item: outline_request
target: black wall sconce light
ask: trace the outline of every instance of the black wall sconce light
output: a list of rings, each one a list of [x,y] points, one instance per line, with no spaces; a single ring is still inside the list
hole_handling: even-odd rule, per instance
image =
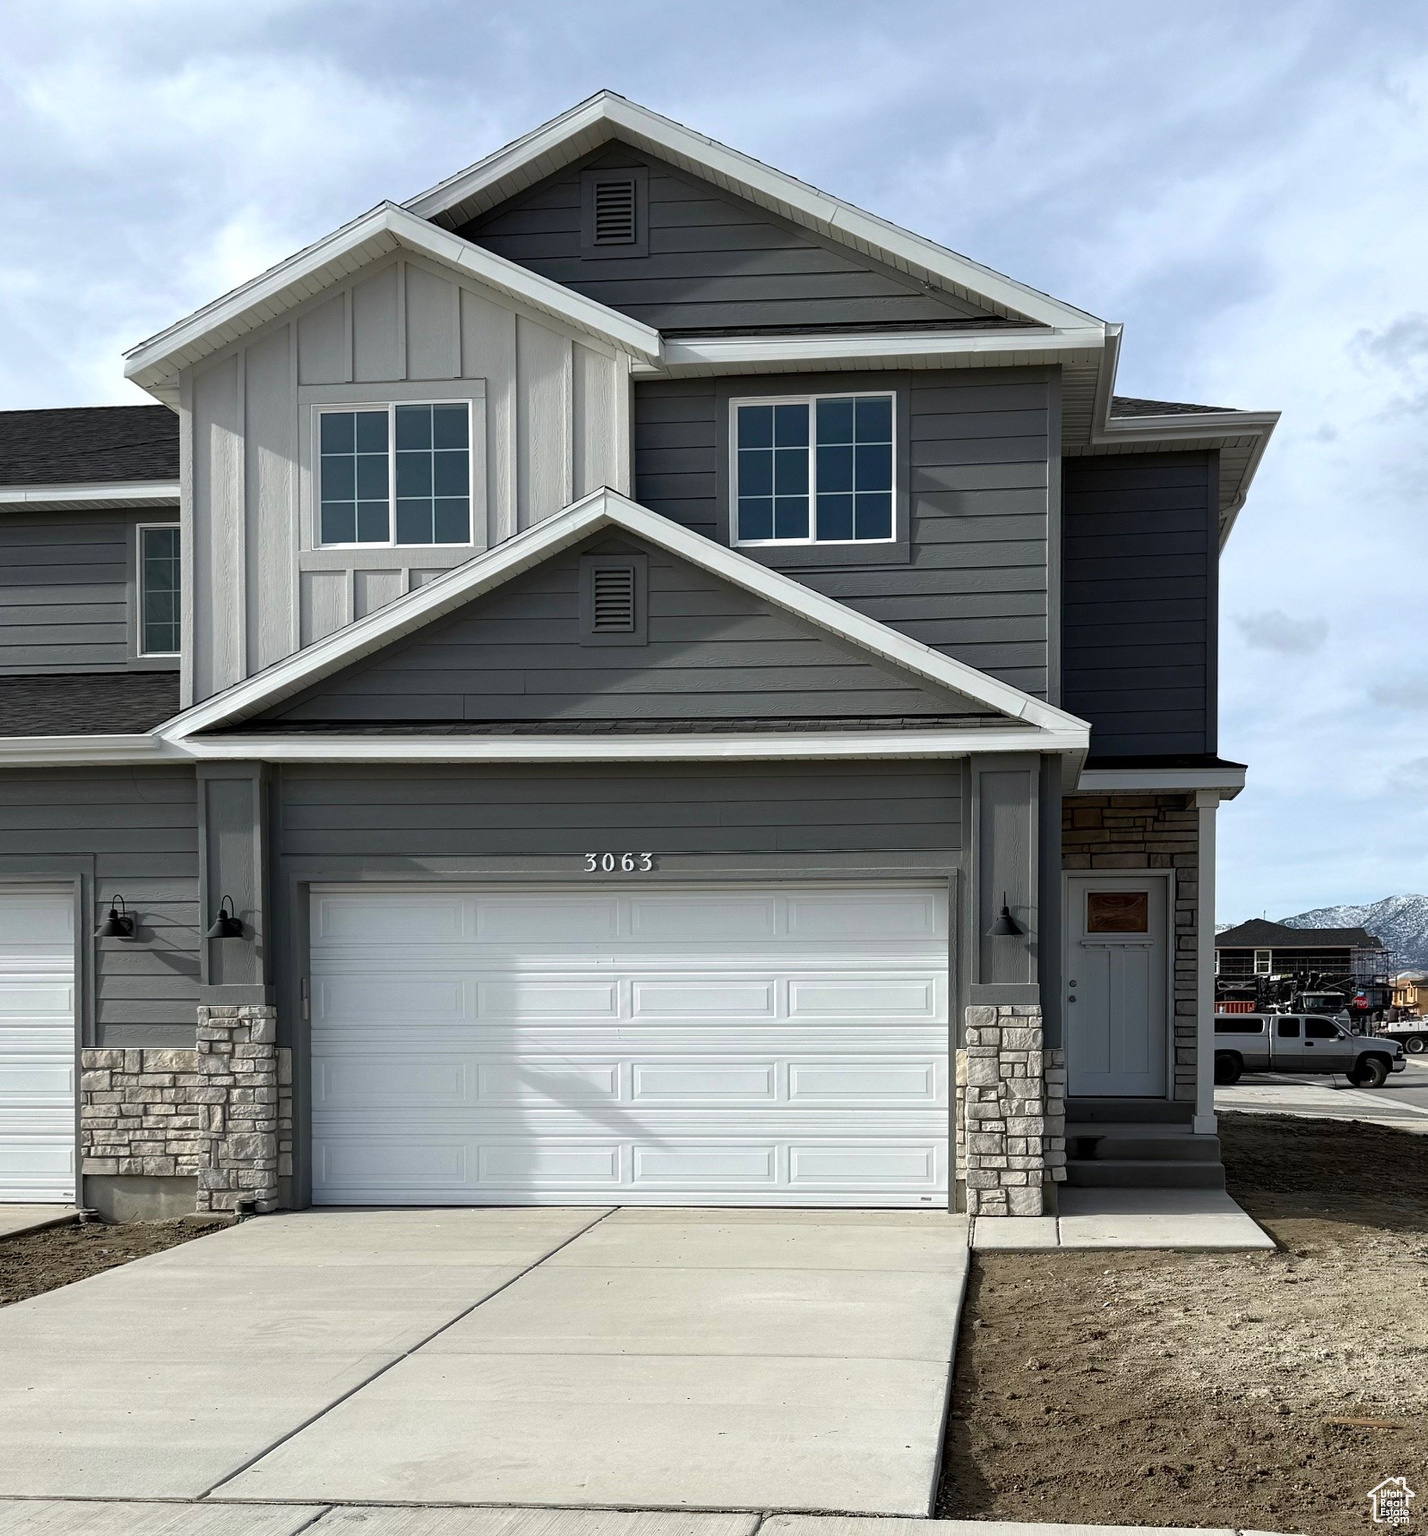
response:
[[[134,939],[136,931],[136,919],[128,913],[123,897],[116,894],[105,918],[95,931],[95,938],[113,938]]]
[[[999,916],[987,931],[987,936],[1014,936],[1023,935],[1026,931],[1012,915],[1005,891]]]
[[[241,920],[236,916],[232,899],[225,895],[221,900],[219,910],[205,936],[209,939],[222,939],[242,937],[244,932]]]

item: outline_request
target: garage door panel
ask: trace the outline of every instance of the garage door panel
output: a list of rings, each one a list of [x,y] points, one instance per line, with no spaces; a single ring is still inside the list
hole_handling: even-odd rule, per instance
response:
[[[16,888],[0,892],[0,1201],[72,1201],[75,1196],[75,1056],[74,903],[73,892]]]
[[[364,892],[313,896],[313,942],[364,945],[375,944],[386,946],[409,940],[424,944],[463,939],[465,903],[458,895],[404,895],[376,902]]]
[[[949,1110],[945,890],[868,884],[859,886],[618,889],[466,890],[452,897],[464,912],[458,939],[438,941],[404,921],[395,939],[349,942],[361,925],[333,914],[326,895],[314,907],[341,940],[325,940],[314,922],[314,1092],[315,1199],[335,1204],[374,1199],[440,1203],[597,1201],[733,1203],[926,1204],[945,1198]],[[373,909],[432,910],[421,888],[387,888],[339,893]]]

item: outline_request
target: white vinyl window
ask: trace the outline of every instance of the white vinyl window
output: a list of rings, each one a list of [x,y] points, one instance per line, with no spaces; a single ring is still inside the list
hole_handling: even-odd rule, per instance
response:
[[[179,655],[181,648],[181,585],[180,530],[177,524],[140,525],[137,530],[136,586],[138,601],[138,654],[143,657]]]
[[[318,408],[316,421],[317,543],[319,547],[465,545],[471,543],[472,466],[470,405],[466,400]]]
[[[1254,954],[1254,974],[1268,976],[1272,974],[1272,949],[1255,949]]]
[[[885,543],[895,540],[894,396],[885,392],[856,395],[821,395],[732,402],[733,540],[738,545]]]

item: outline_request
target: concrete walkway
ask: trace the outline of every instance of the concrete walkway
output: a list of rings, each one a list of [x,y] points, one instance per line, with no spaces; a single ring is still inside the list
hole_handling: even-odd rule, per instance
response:
[[[0,1498],[201,1499],[216,1517],[218,1503],[519,1504],[928,1514],[931,1508],[967,1255],[966,1222],[932,1212],[581,1211],[577,1210],[325,1211],[266,1216],[0,1311]]]
[[[1263,1536],[1267,1533],[1225,1529],[1071,1525],[1010,1522],[741,1514],[602,1511],[575,1509],[491,1509],[226,1505],[48,1502],[0,1504],[0,1536],[512,1536]]]
[[[1062,1186],[1057,1217],[981,1219],[973,1223],[972,1246],[979,1251],[1031,1251],[1057,1249],[1272,1250],[1276,1243],[1224,1191],[1168,1189],[1081,1189]]]
[[[63,1224],[74,1219],[78,1214],[77,1208],[71,1205],[57,1204],[0,1204],[0,1239]]]
[[[1318,1075],[1258,1074],[1245,1077],[1236,1085],[1215,1088],[1215,1107],[1218,1112],[1272,1113],[1312,1118],[1358,1121],[1428,1136],[1428,1056],[1409,1056],[1405,1072],[1393,1074],[1380,1090],[1356,1089],[1342,1077]]]

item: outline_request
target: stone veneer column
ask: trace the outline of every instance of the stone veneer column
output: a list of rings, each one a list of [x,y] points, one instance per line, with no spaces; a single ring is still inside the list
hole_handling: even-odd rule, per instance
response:
[[[965,1047],[956,1053],[956,1145],[957,1179],[965,1188],[965,1209],[970,1216],[1037,1216],[1054,1212],[1055,1203],[1047,1187],[1065,1180],[1065,1079],[1064,1052],[1044,1050],[1041,1008],[1035,1006],[983,1005],[966,1009]]]
[[[82,1053],[81,1102],[82,1171],[87,1175],[197,1179],[197,1210],[230,1213],[245,1204],[260,1212],[275,1210],[278,1200],[280,1093],[275,1009],[269,1006],[199,1007],[196,1049],[88,1049]]]
[[[208,1150],[207,1165],[198,1171],[198,1210],[230,1211],[250,1202],[259,1213],[276,1209],[278,1193],[279,1092],[275,1008],[265,1005],[199,1006],[196,1066],[198,1075],[209,1084],[227,1090]]]

